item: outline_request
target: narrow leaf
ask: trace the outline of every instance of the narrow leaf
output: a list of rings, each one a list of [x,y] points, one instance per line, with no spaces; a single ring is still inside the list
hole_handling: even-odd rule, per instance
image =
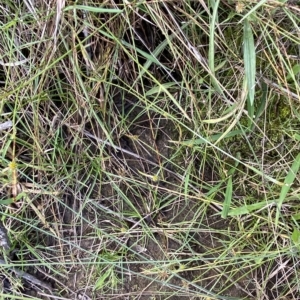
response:
[[[145,96],[149,96],[155,94],[159,95],[162,91],[162,87],[163,85],[165,89],[167,89],[177,84],[175,83],[177,82],[170,82],[166,83],[155,86],[145,93]]]
[[[98,290],[102,289],[105,285],[105,282],[107,278],[111,275],[112,271],[112,269],[110,268],[99,278],[98,279],[95,285],[94,290]]]
[[[215,46],[216,42],[215,37],[216,25],[218,22],[218,11],[220,0],[217,0],[211,3],[211,5],[213,10],[212,15],[210,19],[210,23],[209,44],[208,63],[211,74],[211,80],[214,87],[218,93],[223,94],[223,92],[218,81],[215,76]]]
[[[232,189],[233,191],[232,182],[232,176],[230,176],[228,180],[227,185],[225,197],[225,201],[224,202],[222,211],[221,216],[223,218],[227,218],[231,202],[232,198]]]
[[[81,5],[71,5],[73,6],[68,6],[64,8],[64,11],[66,11],[74,9],[82,10],[99,13],[120,13],[123,11],[119,9],[105,8],[101,7],[97,7]]]
[[[254,101],[255,87],[255,82],[256,62],[255,47],[252,29],[248,19],[245,19],[244,24],[244,61],[245,73],[247,84],[248,90],[249,106],[253,106]]]
[[[212,135],[204,138],[188,140],[186,141],[180,142],[180,144],[188,146],[191,146],[205,144],[209,141],[210,142],[214,142],[218,140],[222,135],[222,133],[217,133],[219,134]],[[239,135],[243,135],[244,133],[243,131],[239,130],[233,130],[225,135],[224,138],[228,138],[233,137]]]
[[[237,110],[239,106],[237,105],[233,105],[228,113],[218,118],[214,119],[203,120],[203,123],[212,124],[218,123],[227,119],[236,113]]]
[[[278,202],[277,203],[277,208],[275,224],[277,227],[278,223],[279,217],[282,204],[286,197],[286,196],[290,189],[295,179],[300,166],[300,153],[299,153],[296,158],[292,165],[292,166],[285,179],[284,182],[283,186],[282,186]]]

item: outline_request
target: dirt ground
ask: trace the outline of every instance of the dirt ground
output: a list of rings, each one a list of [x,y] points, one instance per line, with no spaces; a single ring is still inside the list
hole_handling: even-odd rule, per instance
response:
[[[223,255],[227,229],[232,225],[215,215],[216,211],[208,205],[205,218],[202,214],[201,189],[198,197],[184,197],[182,192],[184,184],[177,167],[186,168],[185,162],[171,142],[178,139],[178,131],[173,123],[157,112],[150,112],[135,96],[123,91],[111,88],[108,93],[112,97],[105,118],[99,111],[99,118],[111,126],[114,145],[117,149],[96,140],[104,136],[100,125],[83,110],[77,111],[66,120],[64,118],[71,110],[67,103],[60,103],[60,99],[51,98],[56,104],[47,112],[58,120],[53,126],[39,124],[45,135],[44,142],[52,138],[51,131],[58,130],[65,144],[63,162],[68,162],[68,171],[73,176],[60,184],[62,202],[31,194],[32,211],[24,211],[16,206],[13,213],[21,215],[18,220],[12,218],[9,225],[15,244],[9,259],[16,264],[21,259],[33,265],[25,271],[41,281],[23,279],[23,285],[20,289],[20,294],[32,295],[40,299],[75,299],[82,300],[97,299],[152,300],[209,299],[220,293],[219,299],[245,299],[255,297],[255,288],[251,280],[252,274],[237,273],[231,274],[230,268],[212,267],[212,262]],[[153,33],[150,25],[139,21],[145,35],[153,38],[152,51],[159,45],[162,33]],[[114,287],[103,284],[97,292],[93,290],[97,278],[107,272],[112,264],[116,267],[108,273],[107,282],[116,282]],[[103,174],[92,174],[93,165],[88,157],[101,156]],[[206,166],[201,180],[212,183],[215,175],[211,166]],[[27,226],[33,218],[36,222],[28,237],[22,237],[22,226]],[[162,53],[164,65],[172,65],[174,60],[169,53]],[[122,120],[126,120],[126,132],[113,131]],[[163,71],[151,70],[156,78],[167,81]],[[3,290],[10,291],[10,279],[2,278]],[[30,161],[34,154],[22,150],[22,159]],[[201,163],[202,158],[192,153],[189,158],[197,164]],[[180,70],[174,69],[171,75],[180,81]],[[52,268],[34,264],[42,260],[47,261]],[[176,154],[177,166],[172,165],[168,159]],[[34,247],[38,257],[34,257],[26,247]],[[18,179],[26,181],[26,176],[32,178],[37,175],[25,172],[24,178]],[[143,223],[149,227],[146,237],[142,231]],[[81,167],[81,171],[74,173],[72,168],[74,164]],[[172,103],[167,99],[162,107],[172,107]],[[136,41],[136,45],[144,51],[148,50]],[[51,175],[45,178],[40,181],[46,184]],[[229,280],[243,278],[234,284]],[[23,129],[18,127],[18,134],[22,135]],[[41,106],[41,115],[47,110]],[[67,80],[63,74],[59,80]],[[85,130],[95,137],[87,135]],[[185,265],[179,262],[189,261]],[[113,85],[123,86],[118,82]],[[156,179],[152,174],[159,174]],[[41,214],[38,220],[37,211]],[[7,107],[8,113],[12,107]],[[76,128],[81,128],[79,134]]]
[[[199,215],[201,202],[193,198],[185,198],[181,196],[182,184],[181,180],[177,175],[176,168],[166,161],[175,150],[169,142],[177,138],[172,122],[154,114],[150,116],[142,111],[139,103],[131,100],[127,102],[125,97],[122,104],[116,101],[116,114],[122,113],[117,109],[126,106],[128,130],[124,136],[116,135],[114,143],[127,152],[117,151],[108,146],[105,150],[109,158],[104,163],[107,172],[120,175],[127,180],[116,181],[113,187],[109,178],[101,178],[102,185],[89,192],[89,180],[85,182],[84,187],[79,184],[87,174],[80,174],[72,186],[65,187],[62,204],[53,203],[43,212],[52,228],[43,229],[54,233],[59,232],[59,238],[52,237],[48,233],[44,234],[39,230],[32,230],[31,247],[40,247],[40,254],[48,261],[57,262],[59,267],[61,260],[73,262],[60,272],[65,276],[55,274],[55,263],[51,271],[42,266],[29,268],[25,271],[51,286],[52,297],[58,297],[57,291],[60,290],[60,297],[68,299],[188,299],[202,299],[201,295],[208,295],[222,291],[223,296],[242,298],[250,295],[244,289],[245,283],[231,285],[226,273],[226,269],[220,270],[206,267],[207,263],[219,256],[222,243],[226,241],[226,230],[230,225],[219,217],[214,216],[214,210],[208,211],[206,219]],[[80,264],[91,253],[95,254],[107,261],[120,261],[120,270],[113,270],[118,282],[114,288],[107,287],[98,292],[93,290],[92,284],[96,280],[90,276],[96,266]],[[43,299],[49,299],[49,290],[24,279],[23,293]],[[94,156],[100,146],[91,138],[87,138],[84,145],[69,150],[84,153],[87,148]],[[213,180],[214,174],[208,166],[204,176],[207,181]],[[142,235],[141,226],[142,221],[150,227],[147,237]],[[180,263],[168,265],[168,261],[175,261],[189,259],[189,264],[183,267]],[[159,170],[163,166],[156,182],[142,174],[156,174]],[[165,262],[165,267],[157,269],[155,262]],[[133,188],[130,185],[131,179],[141,183]],[[13,261],[18,262],[18,250],[11,257]],[[117,237],[112,240],[108,239],[110,232]],[[26,261],[36,261],[29,254]],[[101,236],[100,230],[106,231],[107,236]],[[142,219],[134,217],[137,210]],[[117,236],[116,232],[118,227],[123,227]],[[180,240],[185,240],[186,244],[182,245]],[[22,240],[17,247],[22,247]],[[128,227],[124,229],[124,221]],[[18,221],[15,225],[22,226]],[[130,202],[123,201],[130,198]],[[66,147],[71,147],[67,142]],[[127,233],[121,233],[126,229]]]
[[[214,216],[214,211],[207,212],[208,217],[204,220],[201,215],[197,216],[200,204],[199,200],[181,198],[180,191],[182,183],[176,175],[176,169],[169,164],[164,164],[163,158],[171,157],[173,151],[169,141],[176,139],[171,121],[142,114],[137,103],[124,101],[128,111],[127,121],[130,125],[129,129],[125,136],[118,137],[115,142],[119,147],[139,156],[138,158],[121,151],[117,153],[110,148],[111,156],[106,168],[115,173],[120,173],[123,177],[140,181],[142,185],[132,190],[126,181],[119,181],[119,189],[144,218],[140,220],[136,218],[128,218],[127,224],[130,234],[124,235],[121,239],[126,245],[126,254],[122,254],[123,247],[116,243],[108,244],[106,250],[112,250],[118,253],[120,259],[125,263],[121,281],[114,291],[106,290],[105,296],[87,289],[82,291],[81,295],[87,295],[93,299],[196,299],[202,299],[201,295],[222,292],[223,296],[237,297],[241,299],[249,295],[249,282],[245,291],[245,282],[231,284],[229,278],[230,270],[206,269],[206,263],[221,255],[222,242],[226,240],[226,230],[230,225],[219,217]],[[132,212],[132,208],[126,201],[113,203],[112,199],[119,199],[115,189],[107,183],[102,185],[98,192],[101,196],[101,205],[118,215],[119,211]],[[87,277],[84,270],[76,269],[70,270],[66,284],[71,291],[78,295],[81,287]],[[190,258],[191,256],[195,259],[182,269],[181,264],[166,265],[164,269],[157,270],[151,261],[165,261]],[[85,219],[94,220],[98,219],[99,227],[112,216],[103,214],[100,217],[88,209],[82,213]],[[157,183],[145,178],[140,174],[155,174],[162,163],[166,168]],[[81,247],[85,249],[96,247],[101,241],[87,239],[82,241]],[[152,232],[145,238],[141,234],[139,222],[146,222]],[[180,196],[173,199],[174,203],[165,203],[169,191]],[[70,211],[66,210],[64,214],[64,224],[71,223],[74,217],[69,215]],[[209,167],[204,175],[207,181],[212,180],[214,175]],[[86,225],[85,236],[93,235],[93,230]],[[185,245],[180,244],[180,235],[184,235]],[[153,192],[153,188],[158,202],[154,206]],[[77,199],[71,198],[73,209]],[[244,276],[246,282],[250,276]],[[70,239],[76,238],[71,233]],[[191,221],[199,218],[199,222]],[[190,223],[194,223],[194,227],[190,227]],[[242,276],[242,272],[234,276]],[[78,202],[77,209],[82,205]],[[148,206],[143,205],[145,200]],[[78,231],[83,231],[79,226]],[[217,283],[213,278],[218,278]],[[139,137],[134,139],[129,137]],[[219,275],[224,272],[223,276]]]

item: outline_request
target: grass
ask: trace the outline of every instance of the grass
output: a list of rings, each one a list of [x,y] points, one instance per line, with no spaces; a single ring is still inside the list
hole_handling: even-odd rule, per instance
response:
[[[296,2],[290,1],[152,1],[91,1],[23,2],[5,0],[0,5],[0,86],[1,182],[0,191],[1,299],[284,299],[298,299],[300,230],[299,225],[299,93],[299,10]]]

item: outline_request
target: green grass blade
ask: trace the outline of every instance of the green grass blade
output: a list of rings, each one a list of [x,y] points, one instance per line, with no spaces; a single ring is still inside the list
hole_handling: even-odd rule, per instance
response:
[[[248,99],[249,103],[248,108],[249,110],[249,106],[253,106],[254,101],[255,87],[255,83],[256,61],[255,48],[252,28],[247,18],[244,22],[244,58],[245,74],[247,83],[248,91]]]
[[[260,103],[258,106],[258,107],[255,112],[254,122],[250,122],[252,123],[251,128],[251,132],[255,127],[255,123],[257,123],[259,119],[264,112],[267,106],[268,87],[264,82],[263,82],[261,86],[262,94],[261,98]]]
[[[179,143],[183,145],[190,146],[197,145],[206,144],[208,141],[212,143],[218,140],[222,135],[222,133],[218,133],[204,138],[197,139],[187,140]],[[224,137],[224,138],[228,138],[233,137],[239,135],[243,135],[244,133],[243,131],[239,130],[233,130],[235,131],[228,132]]]
[[[254,211],[256,211],[266,206],[271,203],[264,201],[256,203],[255,204],[245,205],[231,209],[228,213],[229,216],[239,216],[247,214],[249,214]],[[272,202],[273,204],[273,201]]]
[[[167,89],[172,87],[177,84],[174,82],[169,82],[167,83],[166,83],[158,85],[155,86],[145,93],[145,96],[149,96],[155,94],[159,95],[161,93],[162,89],[163,86],[166,90]]]
[[[134,45],[132,45],[124,40],[122,40],[122,44],[127,47],[134,50],[141,55],[146,59],[152,63],[153,63],[159,66],[166,68],[166,67],[162,65],[158,59],[153,55],[149,54],[146,52],[140,49]]]
[[[290,189],[295,179],[300,166],[300,154],[298,154],[294,162],[293,163],[291,168],[286,177],[284,181],[284,184],[281,189],[279,200],[277,204],[277,207],[275,224],[277,227],[278,223],[279,217],[282,204],[286,197],[286,196]]]
[[[210,26],[209,45],[208,62],[209,68],[211,72],[211,80],[214,87],[219,93],[223,94],[223,92],[215,76],[215,41],[215,35],[216,25],[218,18],[218,10],[220,2],[219,0],[218,0],[213,3],[212,2],[213,13],[210,22]]]
[[[246,15],[244,15],[244,16],[240,22],[242,22],[250,17],[255,14],[259,7],[263,5],[267,0],[261,0],[263,1],[259,1],[252,9],[248,11]]]
[[[73,6],[69,6],[65,7],[64,11],[73,10],[71,9],[83,10],[91,12],[102,13],[120,13],[123,11],[119,9],[113,9],[100,7],[96,7],[81,5],[71,5]]]
[[[226,191],[224,205],[223,203],[223,208],[221,213],[221,217],[223,218],[227,218],[231,202],[232,198],[233,185],[232,182],[232,176],[230,176],[228,180],[227,185]]]

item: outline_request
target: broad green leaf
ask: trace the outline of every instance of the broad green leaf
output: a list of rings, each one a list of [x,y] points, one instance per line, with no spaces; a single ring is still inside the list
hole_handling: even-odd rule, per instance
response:
[[[14,198],[6,198],[8,199],[0,200],[0,206],[1,204],[4,205],[8,205],[14,203],[15,199],[14,201]]]
[[[264,201],[261,202],[249,205],[246,205],[229,210],[228,215],[231,216],[238,216],[248,214],[252,212],[260,209],[268,205],[268,202]]]
[[[296,228],[295,227],[291,236],[292,241],[297,245],[300,243],[300,231]]]
[[[296,221],[300,220],[300,213],[296,213],[298,214],[295,214],[291,216],[294,221]]]
[[[246,80],[248,89],[249,105],[253,106],[254,101],[255,89],[255,82],[256,62],[256,58],[254,41],[252,29],[248,19],[245,19],[244,24],[244,38],[243,42],[244,46],[244,63]]]
[[[275,224],[277,227],[282,204],[286,197],[295,179],[300,166],[300,153],[299,153],[296,158],[291,167],[284,181],[284,185],[282,186],[278,202],[277,203],[277,207]]]
[[[112,268],[110,268],[99,278],[98,279],[95,284],[94,289],[94,290],[98,290],[102,289],[105,285],[105,283],[106,279],[110,276],[112,272]]]
[[[291,80],[292,79],[297,75],[300,73],[300,64],[295,64],[292,69],[292,74],[289,74],[286,78],[287,80]]]
[[[297,141],[300,141],[300,135],[296,133],[294,134],[293,134],[292,138]]]

